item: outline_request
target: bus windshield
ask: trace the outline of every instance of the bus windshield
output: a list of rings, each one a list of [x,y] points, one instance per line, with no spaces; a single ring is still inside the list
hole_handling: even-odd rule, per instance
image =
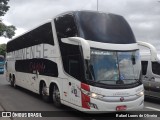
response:
[[[86,73],[88,74],[87,77],[89,80],[94,80],[94,82],[96,82],[106,84],[129,84],[137,82],[138,79],[139,81],[140,73],[140,66],[141,66],[139,54],[138,50],[126,52],[110,51],[103,50],[91,49],[91,58],[87,66],[87,68]]]
[[[123,44],[136,43],[136,41],[132,31],[129,25],[123,17],[118,15],[102,13],[98,12],[86,12],[80,11],[82,12],[77,12],[76,15],[75,15],[78,27],[77,27],[79,32],[79,36],[87,40],[91,40],[92,41],[108,43],[119,44]]]

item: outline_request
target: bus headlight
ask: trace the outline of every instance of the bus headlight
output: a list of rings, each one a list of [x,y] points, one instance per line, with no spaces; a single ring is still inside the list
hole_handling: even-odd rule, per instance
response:
[[[91,93],[91,97],[96,98],[97,98],[97,94],[93,93]]]
[[[139,96],[143,96],[144,95],[144,91],[142,91],[137,94],[135,95]]]
[[[100,99],[104,97],[103,95],[98,94],[84,90],[85,89],[81,89],[81,91],[82,93],[87,95],[88,96],[96,99]]]

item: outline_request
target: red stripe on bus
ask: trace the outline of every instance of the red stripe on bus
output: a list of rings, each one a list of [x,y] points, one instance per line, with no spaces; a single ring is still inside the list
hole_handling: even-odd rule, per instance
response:
[[[81,88],[87,91],[90,91],[90,89],[89,85],[82,83],[81,84]]]
[[[90,107],[88,103],[90,103],[90,97],[86,95],[81,92],[82,108],[90,109]],[[81,88],[87,91],[90,91],[90,89],[89,85],[82,83],[81,84]]]

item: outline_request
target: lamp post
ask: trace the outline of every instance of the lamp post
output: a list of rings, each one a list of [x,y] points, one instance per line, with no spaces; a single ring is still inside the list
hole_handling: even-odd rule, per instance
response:
[[[97,1],[97,12],[98,10],[98,0]]]

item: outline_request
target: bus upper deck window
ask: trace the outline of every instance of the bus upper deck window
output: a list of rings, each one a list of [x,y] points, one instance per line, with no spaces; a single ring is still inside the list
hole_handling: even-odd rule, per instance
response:
[[[70,14],[66,14],[68,15],[61,16],[55,19],[55,25],[58,38],[62,39],[61,38],[73,37],[77,36],[77,28],[75,23],[74,16]]]

